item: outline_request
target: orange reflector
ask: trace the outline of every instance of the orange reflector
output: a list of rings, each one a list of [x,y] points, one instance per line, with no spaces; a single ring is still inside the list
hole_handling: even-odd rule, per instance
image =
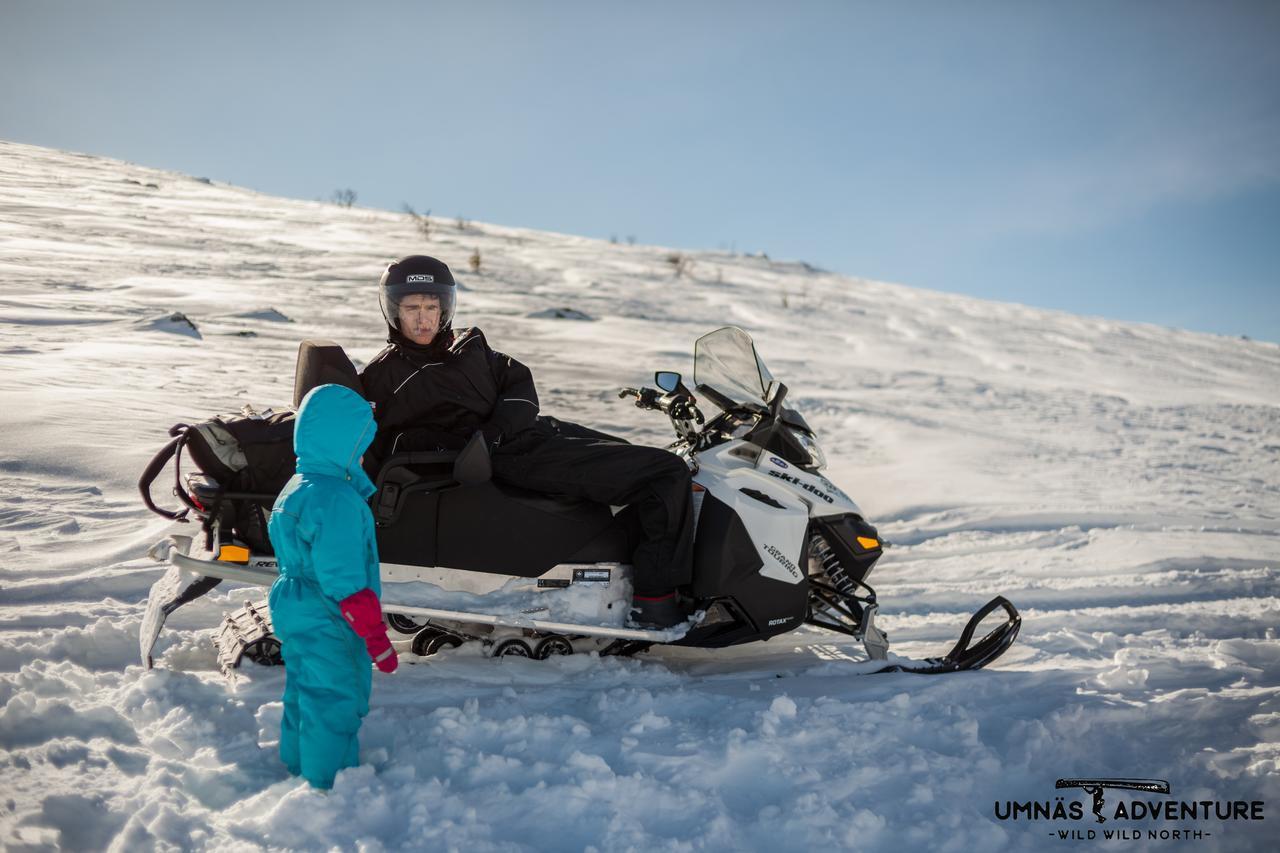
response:
[[[704,492],[706,488],[696,483],[692,483],[692,492]]]
[[[220,549],[217,560],[226,562],[246,564],[249,562],[250,554],[249,549],[241,546],[231,545],[223,545]]]
[[[865,549],[869,550],[879,548],[880,544],[876,539],[872,538],[859,536],[857,539],[858,544],[862,546]]]

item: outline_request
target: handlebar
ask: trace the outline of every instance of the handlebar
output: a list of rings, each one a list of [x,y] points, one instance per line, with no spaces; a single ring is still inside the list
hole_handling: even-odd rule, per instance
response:
[[[618,398],[624,398],[630,396],[637,398],[635,405],[639,408],[660,409],[660,398],[661,396],[657,390],[649,388],[621,388],[618,394]]]
[[[696,400],[687,394],[675,393],[663,393],[653,388],[621,388],[618,393],[618,398],[635,397],[637,408],[661,411],[675,420],[694,421],[700,424],[706,421],[696,405]]]

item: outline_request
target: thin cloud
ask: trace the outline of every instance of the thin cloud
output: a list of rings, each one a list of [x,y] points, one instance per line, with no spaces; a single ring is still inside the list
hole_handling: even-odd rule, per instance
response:
[[[963,216],[970,236],[1030,233],[1076,233],[1106,228],[1162,206],[1203,202],[1247,191],[1263,190],[1280,185],[1280,116],[1274,112],[1232,120],[1199,116],[1195,124],[1173,123],[1158,127],[1133,128],[1080,153],[1006,167],[1000,172],[991,192],[976,198]]]

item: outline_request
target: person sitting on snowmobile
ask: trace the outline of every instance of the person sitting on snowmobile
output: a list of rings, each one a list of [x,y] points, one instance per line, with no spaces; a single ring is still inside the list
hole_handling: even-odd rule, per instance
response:
[[[304,776],[315,788],[331,788],[338,770],[358,765],[358,731],[367,712],[371,686],[371,657],[381,671],[390,672],[397,667],[397,656],[389,640],[380,607],[380,573],[372,514],[366,502],[375,489],[360,467],[360,457],[374,437],[375,428],[369,403],[349,388],[326,383],[308,392],[299,409],[295,425],[296,473],[278,496],[267,528],[281,571],[270,591],[269,605],[275,633],[279,636],[286,665],[279,753],[290,774]]]
[[[631,505],[641,540],[633,552],[633,625],[652,628],[667,628],[684,620],[674,590],[691,581],[693,536],[690,471],[684,461],[666,450],[635,445],[576,424],[541,416],[531,370],[512,357],[491,349],[479,328],[452,329],[457,287],[448,265],[430,256],[412,255],[389,264],[379,283],[380,305],[389,330],[388,344],[361,373],[366,398],[373,403],[379,431],[365,469],[376,473],[382,460],[396,452],[461,449],[478,430],[490,450],[493,478],[531,490],[584,499],[607,505]]]

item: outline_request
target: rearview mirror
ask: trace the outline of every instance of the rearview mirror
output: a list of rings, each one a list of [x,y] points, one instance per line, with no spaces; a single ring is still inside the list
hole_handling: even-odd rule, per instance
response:
[[[787,394],[787,389],[785,385],[778,380],[773,380],[767,390],[765,399],[769,406],[775,415],[781,411],[781,405]]]
[[[682,376],[679,372],[665,371],[655,372],[654,381],[658,388],[668,393],[674,392],[681,386]]]

